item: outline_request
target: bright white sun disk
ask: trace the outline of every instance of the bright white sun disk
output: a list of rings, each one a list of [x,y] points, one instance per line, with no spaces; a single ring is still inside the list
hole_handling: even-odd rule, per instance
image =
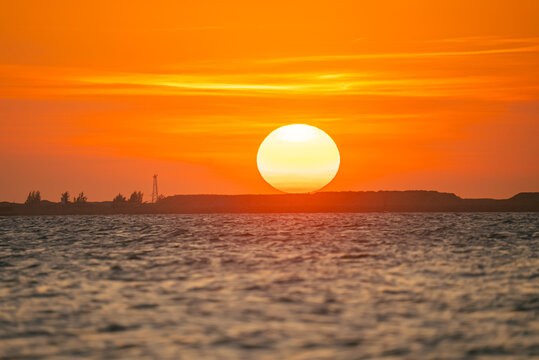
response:
[[[302,193],[316,191],[328,184],[334,177],[338,170],[340,162],[339,152],[335,143],[326,133],[315,127],[303,124],[294,124],[281,127],[275,130],[267,136],[260,146],[257,157],[257,165],[262,176],[269,184],[278,189],[285,192]]]

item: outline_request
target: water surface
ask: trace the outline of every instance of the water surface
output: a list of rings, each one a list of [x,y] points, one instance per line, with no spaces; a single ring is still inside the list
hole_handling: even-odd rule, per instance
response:
[[[307,214],[0,217],[0,358],[14,359],[29,358],[229,359],[376,359],[380,358],[429,359],[531,358],[539,354],[539,213],[400,214],[381,213],[377,214]]]

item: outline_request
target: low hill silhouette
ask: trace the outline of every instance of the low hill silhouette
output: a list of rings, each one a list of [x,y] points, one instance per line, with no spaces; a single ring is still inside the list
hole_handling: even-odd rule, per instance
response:
[[[127,202],[121,205],[110,202],[91,202],[79,204],[64,204],[45,201],[30,205],[4,202],[0,203],[0,215],[67,215],[86,214],[90,215],[125,214],[171,214],[194,213],[261,213],[336,212],[535,212],[539,211],[539,193],[520,193],[508,199],[499,200],[493,199],[463,199],[454,194],[434,191],[367,191],[365,192],[322,192],[311,194],[242,195],[176,195],[165,198],[156,203],[132,204]]]

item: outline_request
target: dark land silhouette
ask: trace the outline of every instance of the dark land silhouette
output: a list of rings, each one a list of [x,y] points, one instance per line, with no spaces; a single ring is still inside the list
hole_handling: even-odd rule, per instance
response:
[[[520,193],[508,199],[463,199],[451,193],[443,193],[435,191],[368,191],[364,192],[323,192],[311,194],[242,195],[178,195],[166,197],[155,203],[140,203],[138,198],[133,201],[121,201],[58,203],[42,200],[24,204],[4,202],[0,202],[0,216],[19,215],[64,215],[155,214],[220,213],[258,213],[345,212],[535,212],[539,211],[539,192]]]

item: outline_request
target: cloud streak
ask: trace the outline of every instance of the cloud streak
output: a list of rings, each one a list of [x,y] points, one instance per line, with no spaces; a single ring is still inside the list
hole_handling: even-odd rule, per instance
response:
[[[512,94],[524,89],[527,94],[537,89],[537,86],[524,86],[493,76],[428,77],[405,77],[401,74],[374,74],[370,76],[363,74],[352,74],[291,73],[272,76],[264,74],[247,74],[207,76],[203,75],[145,74],[129,74],[106,76],[79,77],[71,80],[90,86],[72,90],[81,93],[148,95],[192,95],[266,97],[309,96],[366,95],[424,97],[444,97],[465,96],[475,98],[489,98],[508,97]],[[481,92],[480,89],[488,89],[488,92]]]
[[[484,55],[515,53],[539,52],[539,46],[533,46],[515,47],[511,48],[491,49],[481,50],[459,51],[424,52],[400,53],[387,53],[365,54],[333,55],[320,55],[293,57],[279,58],[260,60],[261,63],[283,63],[306,62],[317,62],[335,60],[353,60],[376,59],[408,59],[434,57],[459,56]]]
[[[150,73],[134,72],[103,72],[85,69],[0,65],[0,95],[9,97],[70,95],[75,96],[97,95],[156,96],[199,96],[276,98],[332,96],[378,96],[401,97],[466,97],[471,99],[520,100],[535,99],[539,86],[539,82],[529,77],[534,71],[520,70],[521,65],[525,69],[539,53],[537,38],[526,38],[521,40],[528,46],[467,50],[434,51],[430,52],[341,54],[251,59],[226,59],[179,64],[176,69],[165,66],[161,72]],[[447,39],[454,42],[474,43],[494,40],[490,37]],[[476,66],[480,56],[489,67],[486,71]],[[431,59],[436,62],[425,68],[420,59]],[[512,43],[520,39],[495,39]],[[508,54],[514,56],[510,59],[495,56]],[[411,60],[406,62],[394,62],[403,59]],[[353,61],[366,60],[360,64]],[[509,61],[513,61],[514,65],[508,66]]]

